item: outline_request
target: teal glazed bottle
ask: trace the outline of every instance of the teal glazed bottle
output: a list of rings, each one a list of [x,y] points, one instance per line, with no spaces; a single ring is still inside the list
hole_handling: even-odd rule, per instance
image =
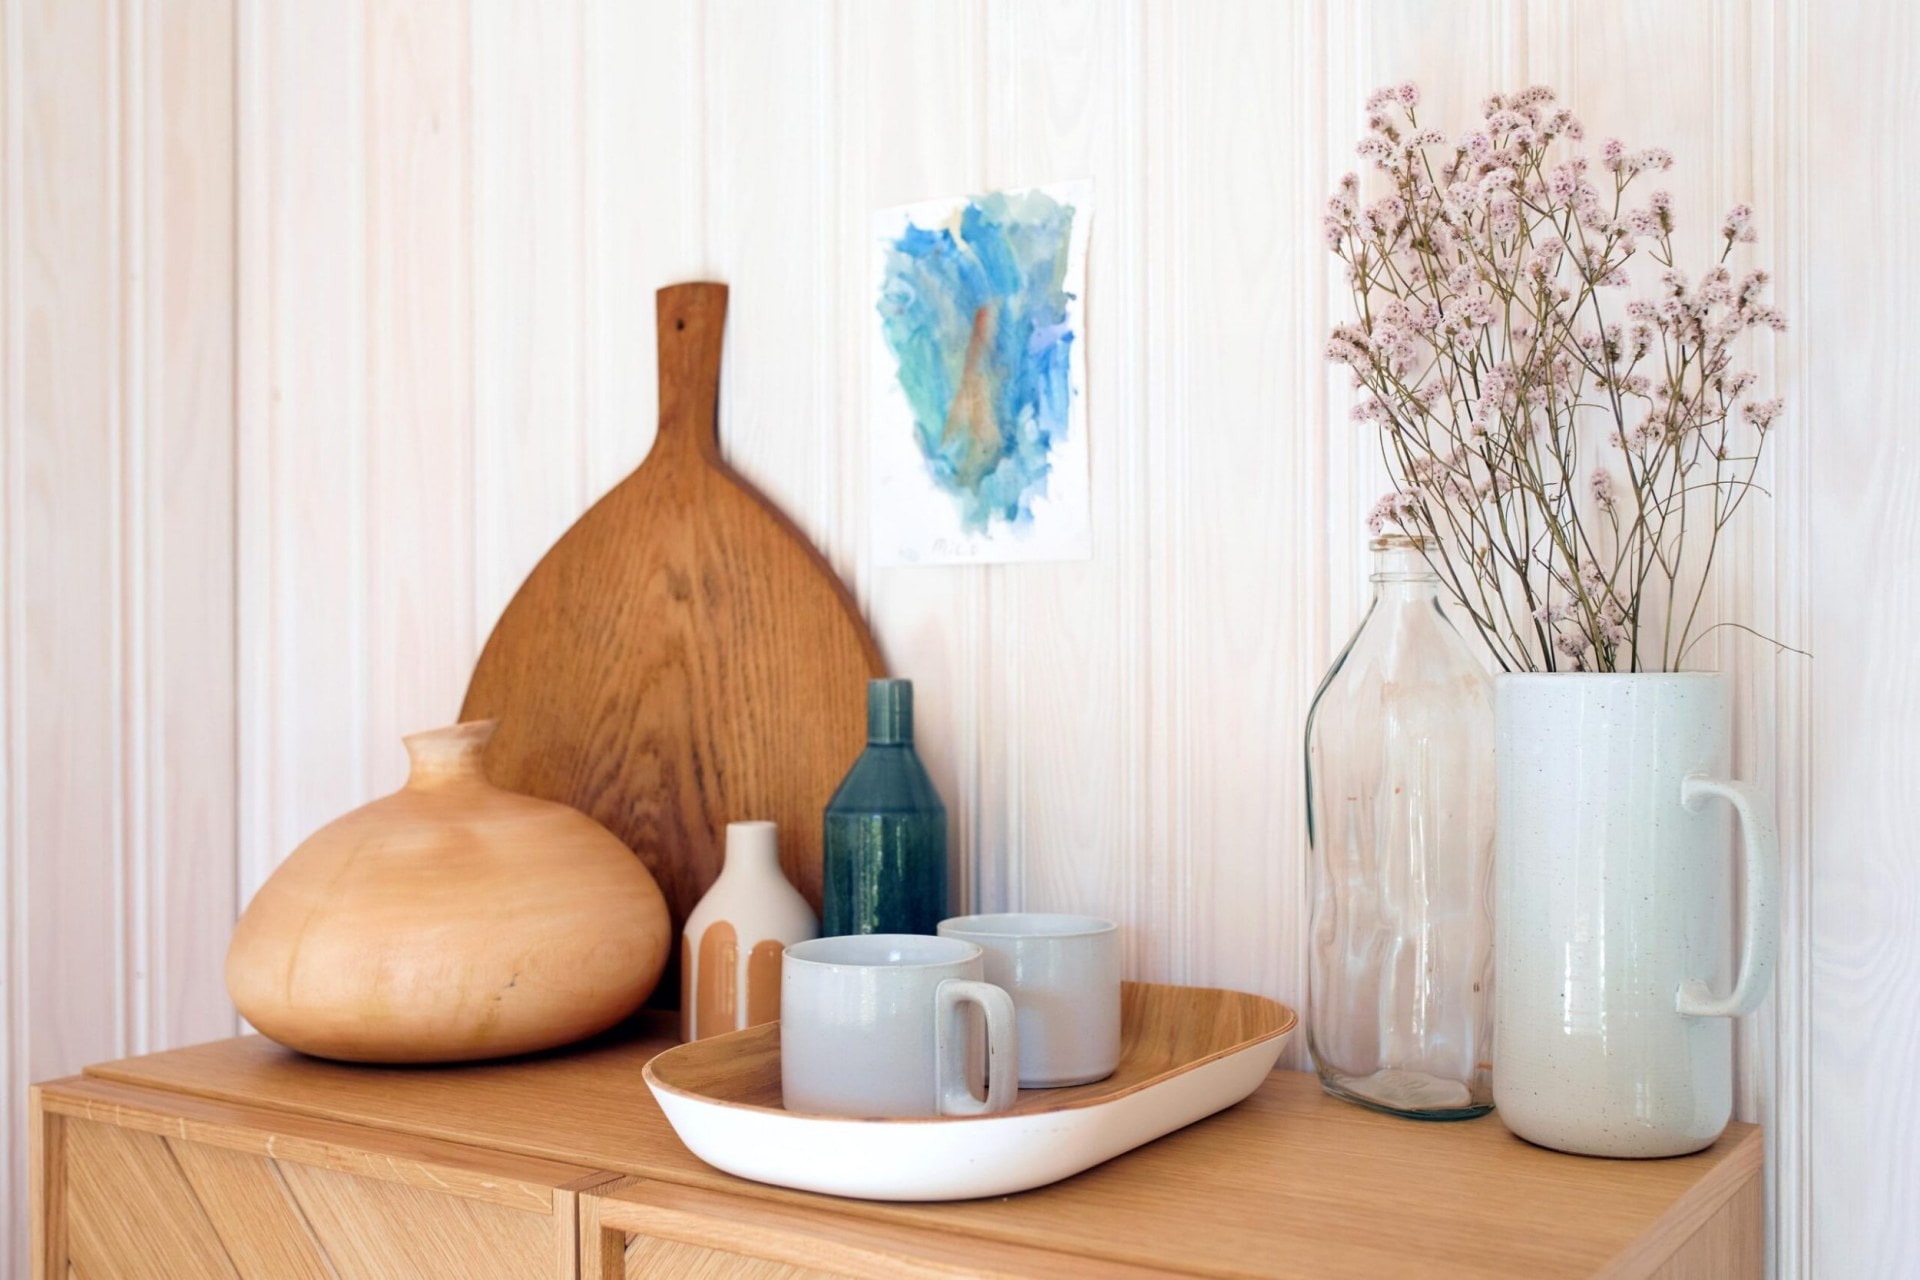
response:
[[[875,679],[868,687],[868,744],[826,806],[822,936],[876,933],[932,934],[947,915],[948,867],[946,809],[913,745],[912,684],[905,679]]]

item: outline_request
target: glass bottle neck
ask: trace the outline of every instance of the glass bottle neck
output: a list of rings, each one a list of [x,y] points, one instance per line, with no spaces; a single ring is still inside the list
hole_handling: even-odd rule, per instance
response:
[[[868,683],[868,745],[911,745],[913,741],[913,705],[911,681],[904,679],[874,679]]]
[[[1437,599],[1440,582],[1438,575],[1419,550],[1408,547],[1397,547],[1375,551],[1371,579],[1376,600],[1419,601]]]

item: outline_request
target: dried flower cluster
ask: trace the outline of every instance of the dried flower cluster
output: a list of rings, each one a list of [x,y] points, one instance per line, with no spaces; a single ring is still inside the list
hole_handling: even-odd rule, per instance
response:
[[[1583,126],[1545,87],[1488,98],[1481,125],[1452,142],[1418,122],[1418,88],[1408,84],[1374,93],[1360,153],[1385,175],[1386,194],[1363,204],[1359,176],[1347,174],[1327,205],[1326,243],[1347,265],[1358,318],[1332,330],[1327,357],[1351,369],[1362,396],[1355,417],[1376,424],[1395,487],[1376,506],[1369,524],[1426,535],[1443,582],[1508,669],[1630,671],[1677,668],[1695,632],[1718,536],[1752,490],[1761,450],[1783,402],[1751,397],[1754,376],[1734,364],[1738,338],[1752,328],[1782,330],[1785,317],[1763,299],[1767,273],[1730,271],[1732,250],[1755,239],[1751,208],[1736,205],[1719,227],[1717,260],[1694,280],[1676,264],[1674,204],[1666,190],[1641,191],[1644,177],[1672,167],[1669,152],[1603,143],[1596,163],[1577,149]]]

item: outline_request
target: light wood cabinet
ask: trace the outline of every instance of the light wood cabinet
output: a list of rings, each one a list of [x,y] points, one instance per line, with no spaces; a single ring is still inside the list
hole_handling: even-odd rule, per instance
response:
[[[553,1161],[507,1157],[446,1143],[85,1078],[34,1091],[32,1111],[34,1151],[34,1270],[37,1277],[169,1277],[316,1278],[439,1276],[485,1280],[574,1275],[579,1191],[608,1180],[607,1175]]]
[[[700,1164],[674,1137],[639,1076],[644,1060],[671,1042],[660,1024],[627,1039],[517,1063],[426,1070],[358,1068],[305,1059],[251,1036],[110,1064],[35,1089],[32,1106],[35,1279],[360,1277],[769,1277],[1131,1277],[1178,1274],[1341,1277],[1393,1275],[1742,1277],[1763,1269],[1761,1138],[1757,1129],[1737,1124],[1709,1152],[1674,1160],[1617,1163],[1560,1156],[1521,1144],[1491,1119],[1447,1125],[1394,1121],[1326,1098],[1310,1076],[1279,1072],[1242,1105],[1056,1186],[1012,1197],[946,1204],[879,1204],[808,1195],[741,1181]]]

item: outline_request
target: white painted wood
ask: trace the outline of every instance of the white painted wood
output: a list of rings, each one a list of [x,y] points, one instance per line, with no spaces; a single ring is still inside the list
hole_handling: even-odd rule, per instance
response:
[[[118,29],[106,5],[45,3],[22,6],[21,220],[24,360],[18,373],[23,422],[20,603],[27,621],[20,655],[23,789],[28,981],[21,1005],[28,1029],[26,1067],[31,1077],[58,1074],[98,1054],[127,1049],[124,733],[120,715],[124,657],[121,607],[122,257],[118,118]]]
[[[1778,108],[1801,116],[1805,217],[1800,232],[1804,389],[1798,422],[1808,435],[1808,574],[1812,693],[1806,745],[1811,800],[1807,1027],[1812,1047],[1808,1112],[1812,1272],[1824,1276],[1892,1276],[1920,1269],[1920,1095],[1913,1087],[1920,1020],[1920,858],[1916,858],[1909,782],[1919,764],[1913,731],[1920,705],[1912,648],[1920,611],[1909,585],[1920,540],[1912,496],[1920,476],[1920,456],[1911,445],[1908,353],[1920,334],[1903,286],[1920,259],[1906,218],[1920,89],[1908,72],[1920,52],[1920,14],[1908,5],[1815,7],[1803,27],[1806,94]]]
[[[986,608],[987,568],[965,567],[913,570],[871,567],[862,511],[867,449],[870,325],[876,285],[863,259],[870,245],[869,212],[947,193],[980,189],[986,181],[984,10],[981,0],[956,0],[936,5],[899,5],[886,0],[845,0],[836,12],[842,27],[850,30],[838,76],[840,92],[850,97],[839,118],[845,122],[841,235],[854,249],[838,287],[837,341],[843,373],[838,412],[851,431],[839,458],[844,511],[839,536],[850,541],[853,578],[890,670],[916,681],[916,733],[919,749],[949,809],[950,850],[956,911],[995,910],[1011,902],[1000,854],[1005,845],[997,813],[981,803],[985,635],[992,624]]]
[[[1096,2],[1037,6],[1002,1],[989,6],[988,115],[993,184],[1013,187],[1088,177],[1095,193],[1088,266],[1089,292],[1110,320],[1088,348],[1088,419],[1099,424],[1091,445],[1095,555],[1091,560],[995,571],[991,682],[1003,711],[982,727],[984,753],[998,765],[1007,906],[1033,910],[1071,910],[1141,923],[1158,905],[1148,890],[1147,722],[1149,673],[1146,628],[1145,490],[1143,208],[1141,173],[1144,101],[1129,93],[1144,53],[1143,13]],[[1136,927],[1124,935],[1132,966],[1144,973],[1148,930]]]
[[[127,230],[141,263],[140,306],[129,314],[130,350],[140,354],[139,381],[129,378],[127,425],[141,464],[127,473],[127,492],[145,518],[127,543],[129,601],[141,606],[128,656],[130,754],[139,756],[143,792],[133,844],[137,874],[145,886],[143,945],[134,949],[137,1046],[145,1050],[222,1035],[233,1021],[222,978],[226,930],[236,911],[234,540],[234,213],[233,8],[222,0],[170,0],[128,7],[128,35],[140,34],[144,81],[125,95],[126,166],[142,194]]]
[[[368,791],[377,795],[398,788],[407,776],[401,736],[455,720],[477,643],[474,624],[474,486],[472,253],[468,161],[471,145],[468,106],[470,44],[466,5],[460,1],[368,0],[364,107],[370,136],[380,139],[365,155],[365,367],[367,372],[365,582]]]
[[[4,920],[5,1049],[1,1057],[0,1270],[18,1271],[26,1260],[23,1104],[28,1080],[69,1073],[95,1058],[221,1034],[233,1022],[219,974],[235,903],[233,502],[234,417],[233,9],[218,0],[6,4],[0,10],[5,54],[0,276],[4,283],[1,581],[5,581]]]
[[[1899,289],[1915,19],[1896,1],[1582,5],[1509,1],[807,0],[357,0],[323,7],[286,0],[2,0],[0,368],[5,842],[5,1198],[18,1214],[21,1082],[117,1052],[207,1035],[230,1016],[218,976],[226,919],[299,838],[398,780],[398,733],[451,717],[477,647],[525,571],[584,506],[644,456],[655,420],[652,289],[713,274],[734,286],[722,412],[726,453],[816,540],[867,609],[892,668],[917,680],[921,744],[952,811],[958,908],[1081,907],[1123,920],[1135,977],[1234,984],[1302,1004],[1305,909],[1298,729],[1317,678],[1365,604],[1362,515],[1381,485],[1371,440],[1346,421],[1350,390],[1320,362],[1323,329],[1346,305],[1317,223],[1375,84],[1418,79],[1428,121],[1456,130],[1489,89],[1553,82],[1599,134],[1671,146],[1675,197],[1702,224],[1750,197],[1795,330],[1755,353],[1790,403],[1767,476],[1774,502],[1735,537],[1714,607],[1821,655],[1811,663],[1723,633],[1718,656],[1740,690],[1737,758],[1778,796],[1783,840],[1782,972],[1775,1001],[1741,1028],[1738,1110],[1769,1124],[1775,1266],[1781,1275],[1896,1273],[1920,1264],[1911,1216],[1920,1116],[1903,1084],[1916,1003],[1915,873],[1884,778],[1903,765],[1905,595],[1859,567],[1907,560],[1895,376],[1908,341]],[[1096,182],[1088,327],[1096,558],[1088,564],[919,570],[870,567],[864,526],[871,210],[950,192],[1082,177]]]
[[[0,1073],[0,1237],[0,1261],[17,1270],[27,1259],[26,1109],[21,1095],[30,1078],[27,998],[33,970],[28,956],[28,886],[25,715],[25,486],[26,416],[22,377],[26,355],[26,301],[23,227],[25,168],[23,151],[25,88],[24,16],[20,4],[0,4],[0,601],[4,602],[4,630],[0,630],[0,899],[4,899],[4,940],[0,940]]]
[[[1157,303],[1167,327],[1155,364],[1169,383],[1167,413],[1152,425],[1166,436],[1157,473],[1168,490],[1155,553],[1165,558],[1156,609],[1165,615],[1166,642],[1157,656],[1154,685],[1164,708],[1172,845],[1165,904],[1175,980],[1241,987],[1304,1004],[1305,868],[1299,731],[1317,680],[1318,538],[1323,497],[1316,472],[1318,424],[1300,420],[1299,399],[1322,379],[1316,285],[1322,269],[1306,229],[1316,228],[1326,186],[1310,152],[1273,147],[1271,139],[1312,134],[1318,109],[1290,86],[1325,56],[1310,7],[1171,4],[1164,38],[1181,67],[1153,109],[1171,116],[1163,181],[1174,204],[1165,252],[1171,265],[1167,292]],[[1294,1045],[1287,1061],[1304,1062]]]
[[[372,732],[368,599],[367,150],[364,6],[241,6],[240,275],[241,394],[239,399],[238,594],[240,653],[241,898],[247,900],[279,859],[320,824],[368,799],[373,761],[397,748]],[[416,531],[401,526],[384,532],[401,540]]]
[[[700,7],[690,0],[636,6],[623,0],[586,0],[583,18],[586,171],[583,214],[588,263],[584,284],[589,319],[579,337],[589,365],[583,412],[586,434],[587,492],[598,496],[644,459],[657,425],[657,373],[652,292],[634,281],[671,282],[703,278],[702,173],[703,119],[700,101]]]
[[[472,40],[474,417],[476,537],[475,635],[482,641],[526,574],[587,503],[587,461],[582,416],[587,367],[579,335],[584,328],[581,87],[583,60],[580,5],[532,0],[471,5]]]

